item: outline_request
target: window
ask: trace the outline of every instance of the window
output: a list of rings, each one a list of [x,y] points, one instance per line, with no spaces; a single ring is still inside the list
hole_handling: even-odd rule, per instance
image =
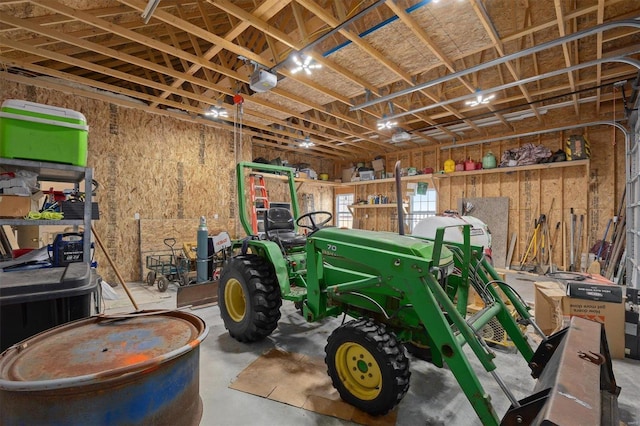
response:
[[[411,197],[410,208],[411,214],[405,219],[409,226],[408,232],[410,233],[415,225],[424,218],[436,215],[437,209],[436,203],[437,201],[437,194],[435,189],[428,189],[424,195],[415,194]]]
[[[341,194],[337,195],[336,200],[336,207],[335,211],[337,212],[335,220],[337,227],[352,228],[353,224],[353,217],[351,213],[348,208],[348,206],[353,204],[354,200],[354,194]]]

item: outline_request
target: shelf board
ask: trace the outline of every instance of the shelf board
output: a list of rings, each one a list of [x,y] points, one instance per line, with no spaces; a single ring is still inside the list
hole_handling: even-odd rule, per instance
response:
[[[68,182],[75,183],[82,181],[85,177],[86,168],[84,167],[37,161],[0,158],[0,168],[7,171],[26,170],[38,174],[38,181]]]
[[[413,182],[459,176],[467,176],[497,173],[511,173],[520,171],[537,170],[560,168],[566,167],[585,166],[589,166],[589,159],[579,160],[548,163],[536,164],[524,166],[501,167],[490,169],[484,169],[469,171],[463,171],[447,173],[442,172],[431,174],[424,174],[409,176],[403,176],[400,181],[407,182]],[[381,183],[391,183],[395,182],[395,178],[387,178],[383,179],[377,179],[366,181],[346,182],[341,185],[363,185]]]
[[[524,171],[549,169],[580,166],[589,166],[589,159],[579,160],[548,163],[536,164],[523,166],[501,167],[490,169],[484,169],[469,171],[462,171],[447,173],[441,173],[432,175],[435,178],[445,178],[459,176],[467,176],[487,174],[498,173],[510,173]]]
[[[394,183],[396,178],[385,178],[383,179],[377,179],[366,181],[358,181],[346,182],[339,185],[361,185],[381,183]],[[422,174],[418,175],[406,176],[401,177],[401,181],[406,182],[416,182],[420,181],[429,180],[436,176],[435,174]]]
[[[362,208],[397,208],[397,204],[395,203],[390,203],[386,204],[356,204],[348,206],[350,208],[357,208],[355,209]],[[407,204],[406,203],[402,205],[406,208]]]
[[[339,186],[343,183],[337,182],[320,180],[304,178],[294,178],[294,182],[299,183],[308,183],[314,185],[318,185],[323,186],[321,185],[332,186]],[[287,181],[289,176],[283,175],[278,175],[270,173],[256,173],[262,175],[266,179],[274,179],[278,180]]]
[[[0,224],[3,225],[19,226],[24,225],[36,225],[40,226],[59,225],[79,225],[84,225],[84,220],[80,219],[44,220],[40,220],[14,219],[8,219],[0,218]]]

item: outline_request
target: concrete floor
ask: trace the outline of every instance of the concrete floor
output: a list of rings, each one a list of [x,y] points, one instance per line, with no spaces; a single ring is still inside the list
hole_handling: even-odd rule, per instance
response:
[[[200,349],[200,393],[204,407],[201,425],[247,425],[251,424],[308,425],[349,425],[353,423],[312,412],[228,388],[237,375],[262,354],[273,348],[323,358],[327,336],[340,324],[340,319],[332,319],[318,323],[307,323],[296,311],[291,302],[284,302],[279,326],[269,338],[254,344],[241,344],[230,337],[225,329],[216,305],[189,311],[205,320],[211,330]],[[411,358],[411,386],[398,408],[397,425],[477,425],[481,424],[451,373],[425,362]],[[640,425],[640,361],[625,359],[612,362],[617,382],[622,389],[619,399],[621,420],[629,426]],[[535,385],[528,368],[520,355],[496,351],[498,372],[518,399],[528,395]],[[172,283],[165,294],[143,283],[131,283],[127,285],[141,309],[176,309],[177,286]],[[510,404],[492,377],[484,371],[473,354],[469,352],[469,358],[486,391],[491,395],[494,406],[500,417]],[[509,273],[506,280],[532,305],[534,297],[533,284],[534,276]],[[103,310],[107,313],[134,311],[121,285],[117,286],[118,300],[105,300]]]

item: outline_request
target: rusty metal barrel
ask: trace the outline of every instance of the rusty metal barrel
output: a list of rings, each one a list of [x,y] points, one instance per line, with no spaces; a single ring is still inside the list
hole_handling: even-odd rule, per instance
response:
[[[0,425],[34,424],[63,425],[112,424],[125,425],[158,424],[175,425],[198,425],[202,415],[202,403],[199,393],[199,346],[208,333],[208,326],[197,316],[181,311],[143,311],[130,314],[91,317],[53,328],[14,345],[0,355]]]

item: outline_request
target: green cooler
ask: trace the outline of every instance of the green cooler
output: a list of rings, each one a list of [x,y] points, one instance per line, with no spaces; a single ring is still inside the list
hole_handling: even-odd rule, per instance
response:
[[[0,157],[18,159],[23,159],[62,163],[85,167],[87,162],[87,141],[88,129],[85,116],[81,113],[68,109],[20,100],[5,100],[0,109]]]

